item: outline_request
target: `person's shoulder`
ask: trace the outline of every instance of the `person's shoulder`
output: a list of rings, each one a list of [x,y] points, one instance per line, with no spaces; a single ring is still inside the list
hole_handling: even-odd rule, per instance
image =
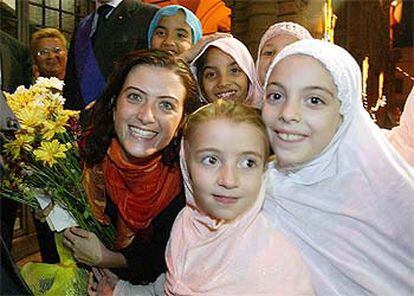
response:
[[[126,15],[131,16],[130,20],[136,24],[145,28],[149,25],[149,23],[156,12],[159,8],[155,5],[135,0],[123,0],[117,8],[120,14],[121,11],[126,13]],[[146,33],[146,28],[145,30]]]
[[[7,33],[3,31],[0,31],[0,39],[2,44],[7,46],[19,49],[27,49],[27,46],[21,42],[17,39]]]
[[[120,5],[124,6],[129,10],[135,10],[139,11],[140,10],[144,10],[147,12],[155,13],[159,8],[155,5],[136,0],[123,0]]]
[[[7,43],[12,42],[13,42],[13,37],[9,35],[5,32],[0,30],[0,40],[2,43],[3,44],[7,42]]]
[[[75,31],[76,31],[78,27],[86,24],[90,18],[93,18],[94,14],[94,12],[92,12],[88,14],[83,18],[81,19],[78,25],[75,29]]]
[[[30,54],[28,46],[27,46],[12,36],[2,31],[0,31],[1,32],[0,37],[0,45],[3,58],[7,57],[8,58],[20,60],[22,61],[30,58]]]

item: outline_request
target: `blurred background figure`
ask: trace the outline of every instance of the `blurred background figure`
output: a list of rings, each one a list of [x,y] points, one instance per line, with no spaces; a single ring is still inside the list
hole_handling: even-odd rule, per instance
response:
[[[382,124],[384,128],[390,129],[399,125],[400,123],[400,119],[402,112],[400,107],[398,106],[392,106],[385,111],[385,115]]]
[[[1,257],[0,264],[0,295],[31,295],[25,283],[22,279],[17,268],[12,259],[10,253],[10,248],[7,247],[1,235],[0,236],[0,253]],[[18,123],[6,102],[1,91],[0,92],[0,143],[3,136],[3,133],[15,131],[18,127]],[[0,148],[0,181],[1,183],[4,166]],[[3,220],[2,222],[2,229],[3,227]]]
[[[29,86],[31,82],[31,62],[29,50],[25,45],[13,37],[3,31],[0,31],[0,50],[1,72],[1,89],[10,93],[14,92],[19,85]]]
[[[30,46],[33,63],[33,75],[36,80],[39,76],[48,78],[52,77],[56,77],[61,80],[65,78],[67,60],[68,56],[67,49],[67,41],[63,34],[59,30],[52,28],[43,28],[32,34]]]
[[[76,110],[82,110],[97,99],[106,86],[108,77],[112,71],[115,61],[127,53],[134,50],[148,48],[147,31],[150,21],[157,10],[156,6],[148,4],[135,0],[96,0],[96,10],[82,20],[73,35],[69,51],[68,64],[63,95],[66,99],[65,108]]]
[[[1,182],[4,170],[4,162],[1,154],[2,148],[2,142],[4,135],[4,133],[11,133],[15,131],[19,128],[19,124],[17,120],[11,110],[4,98],[3,93],[1,90],[0,95],[0,180]]]
[[[28,48],[16,39],[4,32],[0,30],[0,73],[1,91],[14,92],[19,85],[29,86],[31,79],[31,71],[30,56]],[[15,222],[17,208],[18,204],[12,200],[6,199],[0,199],[1,223],[1,227],[0,232],[7,249],[10,251],[12,243],[14,222]],[[0,132],[0,151],[1,149],[3,136],[2,135],[3,131]],[[8,121],[10,125],[11,121],[6,119],[10,117],[2,114],[1,117]],[[3,113],[8,109],[1,107],[0,112]],[[7,130],[11,130],[10,126]]]

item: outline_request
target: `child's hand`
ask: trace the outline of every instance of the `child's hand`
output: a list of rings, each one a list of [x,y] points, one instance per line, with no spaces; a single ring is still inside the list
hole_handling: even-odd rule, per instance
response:
[[[92,271],[89,276],[88,293],[91,296],[112,296],[116,285],[119,279],[116,275],[107,269],[92,268]]]

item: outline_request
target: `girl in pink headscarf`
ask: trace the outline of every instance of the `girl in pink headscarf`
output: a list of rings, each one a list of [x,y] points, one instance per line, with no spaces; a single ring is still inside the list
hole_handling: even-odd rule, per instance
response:
[[[201,101],[205,103],[212,102],[219,99],[229,100],[241,102],[254,107],[257,107],[260,100],[258,96],[259,92],[259,87],[253,59],[249,51],[245,45],[237,39],[232,37],[223,37],[207,43],[196,56],[191,63],[192,68],[196,74],[199,83],[201,94]]]
[[[156,282],[158,286],[164,282],[164,295],[313,295],[313,291],[305,264],[298,252],[293,246],[280,232],[274,230],[261,212],[264,197],[265,169],[269,152],[269,145],[265,127],[258,113],[253,109],[237,102],[218,100],[211,104],[204,106],[191,116],[185,128],[181,154],[181,166],[183,173],[187,205],[179,214],[174,224],[166,252],[167,275]],[[115,295],[161,295],[159,288],[138,286],[134,287],[125,282],[120,281],[115,288]]]

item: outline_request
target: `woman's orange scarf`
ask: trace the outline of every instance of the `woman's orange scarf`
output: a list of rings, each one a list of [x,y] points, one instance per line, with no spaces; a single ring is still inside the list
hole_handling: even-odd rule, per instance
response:
[[[182,191],[182,181],[180,171],[178,166],[170,167],[162,163],[162,155],[160,154],[146,158],[134,163],[127,162],[122,155],[122,148],[117,139],[113,139],[107,152],[103,165],[106,190],[111,199],[117,207],[119,214],[117,228],[116,248],[120,249],[129,245],[136,233],[146,229],[157,215],[170,204],[170,202]]]

